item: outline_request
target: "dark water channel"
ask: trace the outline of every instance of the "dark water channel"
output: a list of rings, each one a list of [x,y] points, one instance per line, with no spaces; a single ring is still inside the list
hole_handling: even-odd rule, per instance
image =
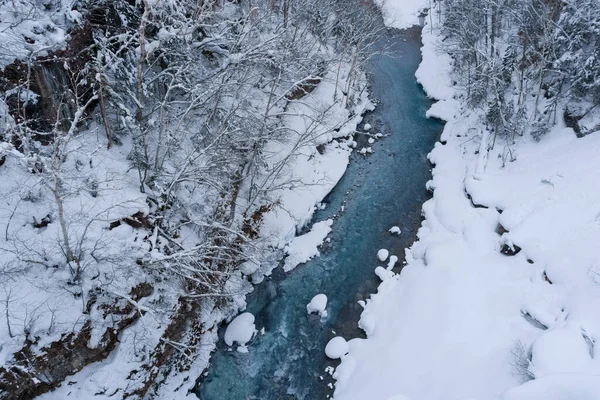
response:
[[[326,384],[334,382],[324,370],[328,365],[338,365],[325,357],[324,348],[334,331],[348,339],[363,335],[356,325],[362,310],[356,300],[365,299],[376,290],[378,280],[373,271],[379,265],[376,255],[378,249],[386,248],[403,260],[403,249],[413,243],[420,220],[420,207],[427,198],[425,183],[430,177],[430,167],[426,158],[443,127],[439,121],[425,119],[425,113],[431,104],[413,77],[420,60],[420,30],[415,28],[402,32],[390,31],[380,44],[390,54],[374,57],[368,66],[372,94],[381,104],[364,120],[374,126],[371,131],[390,135],[373,143],[373,155],[365,157],[355,153],[347,171],[339,183],[326,199],[328,206],[315,214],[314,222],[336,215],[330,242],[322,247],[320,256],[286,274],[279,268],[248,297],[248,311],[256,315],[256,329],[265,328],[265,334],[256,338],[246,354],[228,350],[222,340],[212,358],[208,374],[201,379],[197,392],[198,397],[203,400],[288,399],[324,399],[333,392]],[[315,315],[307,316],[306,305],[317,293],[325,293],[329,298],[327,319],[323,322]],[[400,237],[392,235],[387,230],[396,224],[403,230]],[[342,204],[346,211],[340,213]]]

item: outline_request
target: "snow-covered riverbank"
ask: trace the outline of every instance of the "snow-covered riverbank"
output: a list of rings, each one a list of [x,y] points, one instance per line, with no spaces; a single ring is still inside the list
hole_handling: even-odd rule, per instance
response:
[[[439,100],[427,114],[447,121],[442,137],[428,157],[435,166],[428,188],[433,190],[433,198],[423,205],[424,221],[418,235],[419,239],[406,253],[407,264],[400,274],[385,280],[367,303],[359,323],[369,338],[349,340],[349,351],[336,371],[336,399],[486,400],[497,399],[596,399],[600,397],[600,368],[595,343],[600,333],[600,319],[597,312],[600,305],[599,256],[596,249],[600,234],[598,219],[600,199],[600,181],[598,177],[600,137],[595,134],[578,139],[572,130],[560,122],[537,143],[529,135],[517,138],[515,145],[490,147],[491,140],[479,114],[464,107],[461,92],[452,85],[450,58],[442,50],[437,27],[426,26],[423,30],[423,61],[416,75],[428,94]]]
[[[11,1],[0,4],[0,37],[5,43],[0,59],[0,227],[0,399],[131,398],[185,398],[194,387],[217,343],[219,327],[246,307],[245,296],[288,255],[287,270],[315,255],[330,229],[327,222],[295,241],[295,236],[308,229],[315,208],[343,176],[354,144],[352,137],[365,111],[372,108],[361,66],[372,34],[368,20],[327,7],[340,1],[295,4],[274,11],[272,2],[224,3],[207,7],[201,2],[183,0],[174,2],[101,1],[92,3]],[[327,13],[335,24],[359,26],[362,44],[349,51],[350,36],[334,36],[331,27],[311,23],[311,8]],[[250,316],[241,327],[250,327]]]

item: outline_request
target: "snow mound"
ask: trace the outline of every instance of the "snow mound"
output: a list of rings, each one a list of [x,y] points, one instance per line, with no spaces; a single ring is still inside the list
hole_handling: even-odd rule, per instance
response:
[[[326,306],[328,300],[326,294],[317,294],[311,299],[310,303],[306,306],[308,314],[317,313],[324,318],[327,316]]]
[[[290,271],[300,264],[308,261],[314,257],[319,255],[318,246],[320,246],[332,229],[333,220],[329,219],[314,224],[310,232],[294,238],[291,243],[286,246],[286,253],[288,254],[284,264],[284,269],[286,272]]]
[[[256,332],[254,321],[255,321],[254,315],[248,312],[246,312],[237,316],[228,326],[225,332],[224,339],[225,343],[229,346],[231,346],[235,343],[239,344],[238,351],[243,352],[247,352],[246,343],[250,341]]]
[[[377,254],[378,259],[382,262],[383,262],[387,259],[389,255],[389,251],[386,249],[380,249]]]
[[[327,344],[325,348],[325,352],[327,356],[332,359],[336,359],[340,358],[346,354],[347,354],[349,350],[349,346],[347,341],[342,337],[338,336],[331,339]]]
[[[545,332],[533,343],[532,350],[532,363],[534,367],[534,375],[538,378],[548,375],[562,373],[583,373],[593,370],[593,362],[585,340],[579,327],[571,326],[566,326],[561,328],[551,329]]]
[[[367,123],[365,124],[364,124],[363,128],[365,131],[369,131],[372,127],[371,124]]]

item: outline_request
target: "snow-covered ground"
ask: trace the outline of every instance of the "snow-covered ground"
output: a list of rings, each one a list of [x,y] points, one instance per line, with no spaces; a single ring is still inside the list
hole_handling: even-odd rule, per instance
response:
[[[421,10],[430,6],[430,1],[426,0],[376,0],[375,3],[381,8],[386,26],[402,29],[418,24],[419,18],[418,18],[421,13]]]
[[[43,56],[54,50],[62,49],[65,45],[65,25],[70,26],[81,19],[81,14],[75,10],[71,10],[71,5],[66,2],[58,3],[61,8],[50,12],[46,12],[32,2],[24,0],[1,1],[0,4],[0,41],[2,45],[0,51],[0,69],[3,69],[17,59],[25,59],[33,53],[37,56]]]
[[[335,399],[485,400],[537,400],[600,399],[600,360],[594,346],[600,335],[600,257],[597,250],[600,239],[600,159],[600,136],[592,135],[578,139],[572,130],[559,123],[537,143],[529,136],[519,137],[508,155],[506,146],[499,145],[487,152],[489,137],[477,113],[463,109],[459,92],[452,88],[450,58],[440,50],[438,31],[427,26],[423,31],[423,60],[416,76],[429,95],[438,101],[427,114],[447,121],[442,137],[428,157],[435,166],[432,179],[427,185],[434,197],[423,205],[424,221],[418,233],[418,240],[406,253],[407,264],[400,274],[386,278],[368,301],[359,323],[369,338],[349,340],[349,352],[335,372],[336,384]]]

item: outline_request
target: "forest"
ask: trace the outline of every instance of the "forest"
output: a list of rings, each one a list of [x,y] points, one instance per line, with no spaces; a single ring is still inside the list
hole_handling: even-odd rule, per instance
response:
[[[597,131],[600,127],[589,124],[589,118],[600,103],[600,3],[594,0],[555,0],[495,1],[443,0],[436,16],[442,20],[442,27],[456,74],[456,85],[462,88],[470,108],[486,110],[486,125],[494,132],[494,138],[511,143],[516,135],[531,134],[535,139],[544,134],[562,117],[581,136]],[[561,116],[558,105],[564,100],[567,104]]]

